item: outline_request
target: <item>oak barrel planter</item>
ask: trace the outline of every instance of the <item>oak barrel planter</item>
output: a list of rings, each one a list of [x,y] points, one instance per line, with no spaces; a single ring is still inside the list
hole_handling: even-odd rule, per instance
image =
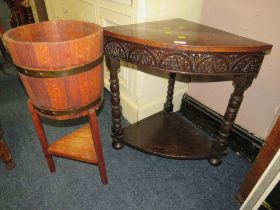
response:
[[[44,22],[20,26],[5,33],[3,37],[24,86],[29,97],[28,106],[35,127],[50,171],[55,172],[55,166],[52,156],[57,156],[81,161],[93,164],[98,165],[102,184],[108,183],[101,142],[98,123],[96,115],[96,111],[102,103],[103,97],[103,31],[101,27],[95,24],[76,20],[64,20],[62,21]],[[66,120],[80,117],[88,115],[89,123],[77,130],[55,141],[49,146],[41,121],[40,116],[57,120]]]
[[[102,63],[103,53],[103,31],[101,27],[95,24],[76,20],[63,21],[43,22],[21,26],[4,33],[4,40],[10,53],[14,63],[17,67],[19,75],[30,99],[32,103],[39,112],[39,114],[52,119],[71,119],[87,115],[86,110],[91,107],[100,105],[103,94],[103,67]]]

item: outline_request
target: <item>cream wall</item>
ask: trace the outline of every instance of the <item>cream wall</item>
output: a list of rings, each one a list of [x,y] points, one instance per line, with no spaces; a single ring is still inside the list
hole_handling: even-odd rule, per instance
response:
[[[198,22],[200,21],[202,7],[203,7],[204,0],[172,0],[174,1],[166,0],[150,0],[146,1],[140,0],[139,3],[139,7],[143,8],[141,11],[143,17],[146,17],[146,20],[150,21],[157,20],[164,20],[174,18],[179,18],[186,19],[191,21]],[[140,13],[138,17],[141,17]]]
[[[211,0],[204,3],[202,11],[201,23],[243,36],[269,43],[274,45],[271,53],[265,57],[261,70],[258,76],[254,81],[252,86],[245,92],[245,97],[236,120],[237,124],[259,136],[259,137],[266,138],[270,130],[274,124],[280,111],[280,71],[279,67],[280,45],[280,29],[279,25],[280,17],[280,0],[274,0],[265,1],[261,0],[229,0],[225,1],[217,0]],[[231,82],[225,82],[221,83],[190,83],[188,93],[195,98],[212,109],[223,115],[228,101],[229,95],[233,89]]]
[[[45,0],[48,15],[50,20],[65,19],[79,19],[94,22],[102,26],[121,25],[158,20],[177,18],[183,18],[198,22],[199,20],[203,3],[203,0],[152,0],[66,0]],[[119,75],[121,97],[122,113],[129,122],[133,123],[153,114],[163,109],[163,104],[166,100],[166,96],[168,81],[167,79],[158,77],[135,70],[138,67],[122,62]],[[183,95],[187,89],[187,84],[184,82],[176,82],[175,87],[173,101],[175,111],[180,109],[181,100]],[[105,88],[109,89],[109,71],[105,70],[104,75],[104,82]]]
[[[128,98],[126,98],[122,86],[120,87],[122,100],[123,113],[127,120],[131,123],[141,120],[163,109],[163,104],[166,99],[166,95],[168,80],[155,76],[141,72],[136,72],[138,78],[134,80],[130,84],[134,90],[133,92],[126,94]],[[141,0],[135,1],[138,9],[135,22],[145,22],[178,18],[190,20],[196,22],[200,21],[201,12],[204,0],[173,0],[172,2],[169,0]],[[173,100],[174,107],[174,111],[178,111],[180,108],[181,100],[183,95],[187,90],[187,83],[180,81],[176,81]],[[128,72],[133,70],[127,69]],[[126,104],[128,101],[129,105]],[[134,100],[129,100],[129,98]]]

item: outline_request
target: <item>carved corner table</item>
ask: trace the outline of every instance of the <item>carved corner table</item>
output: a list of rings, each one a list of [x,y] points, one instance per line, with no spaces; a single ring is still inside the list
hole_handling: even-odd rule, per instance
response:
[[[179,159],[207,159],[211,165],[216,166],[220,164],[228,146],[228,137],[242,101],[244,91],[251,85],[253,80],[258,75],[265,53],[271,49],[272,45],[245,38],[210,27],[180,19],[160,21],[121,26],[104,27],[104,51],[106,58],[106,63],[110,72],[110,83],[112,110],[112,144],[115,149],[120,149],[125,145],[147,153],[163,157]],[[228,75],[233,81],[234,90],[230,97],[217,138],[213,140],[173,111],[172,101],[176,74],[223,77]],[[120,59],[131,63],[169,73],[166,102],[162,111],[124,128],[121,123],[121,111],[118,72],[120,65]]]

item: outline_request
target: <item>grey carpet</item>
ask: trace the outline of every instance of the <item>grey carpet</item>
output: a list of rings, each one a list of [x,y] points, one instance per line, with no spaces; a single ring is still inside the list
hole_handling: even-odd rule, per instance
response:
[[[179,210],[188,209],[203,210],[207,209],[224,210],[238,209],[240,206],[234,196],[243,178],[250,166],[248,162],[230,151],[228,156],[224,158],[223,164],[219,167],[212,167],[205,161],[186,161],[161,158],[145,154],[127,147],[119,151],[112,149],[110,135],[110,102],[109,93],[105,91],[105,104],[98,116],[100,127],[109,182],[106,186],[102,185],[99,176],[98,168],[96,166],[76,161],[60,158],[54,158],[57,170],[54,174],[49,172],[36,134],[29,114],[26,105],[27,96],[12,66],[5,65],[6,71],[11,74],[7,75],[0,72],[0,121],[5,132],[5,139],[11,150],[17,168],[9,171],[0,163],[0,210],[17,209],[66,209],[118,209],[122,210],[129,209],[162,210],[166,209]],[[44,125],[48,138],[50,142],[79,127],[81,125],[72,125],[68,123],[64,126],[60,123],[46,121]]]
[[[105,101],[103,109],[98,115],[109,182],[106,186],[102,185],[99,176],[98,168],[96,166],[67,159],[55,158],[57,171],[50,174],[29,114],[26,105],[27,96],[12,66],[5,64],[5,69],[9,74],[3,74],[0,70],[0,122],[5,132],[5,139],[11,150],[16,166],[12,171],[6,170],[4,164],[0,163],[0,210],[19,209],[44,209],[48,210],[91,209],[135,210],[133,209],[158,210],[170,209],[175,210],[191,209],[200,210],[211,209],[232,210],[241,207],[234,197],[243,178],[250,166],[248,162],[230,151],[223,164],[217,168],[212,167],[205,161],[186,161],[165,159],[145,154],[126,147],[120,151],[116,151],[111,147],[110,130],[110,104],[109,93],[105,91]],[[84,123],[85,119],[78,121],[63,123],[52,121],[45,121],[44,126],[50,142],[81,126],[77,123]],[[0,21],[7,30],[9,27],[9,10],[4,1],[0,0]],[[0,63],[4,62],[0,54]],[[128,123],[124,120],[124,125]]]

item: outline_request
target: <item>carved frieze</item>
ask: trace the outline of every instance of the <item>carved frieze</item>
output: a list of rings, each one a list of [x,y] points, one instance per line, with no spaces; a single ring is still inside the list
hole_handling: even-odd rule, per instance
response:
[[[137,64],[145,65],[166,70],[170,70],[176,72],[195,74],[213,74],[218,73],[229,74],[248,73],[257,74],[260,68],[264,55],[263,53],[201,53],[181,51],[177,51],[146,46],[112,38],[105,37],[104,44],[104,51],[105,55],[111,56]]]

